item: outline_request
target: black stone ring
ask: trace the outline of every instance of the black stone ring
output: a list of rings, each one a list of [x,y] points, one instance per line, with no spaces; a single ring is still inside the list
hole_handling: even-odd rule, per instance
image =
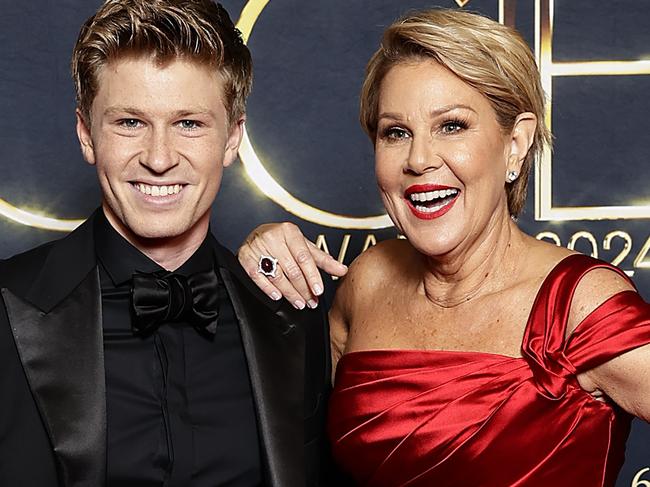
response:
[[[258,272],[264,275],[264,276],[273,278],[276,277],[277,267],[278,260],[270,256],[261,255],[258,264]]]

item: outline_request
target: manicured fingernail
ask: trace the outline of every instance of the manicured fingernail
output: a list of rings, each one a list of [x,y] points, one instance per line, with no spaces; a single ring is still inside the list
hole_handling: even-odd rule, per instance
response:
[[[304,309],[305,305],[305,303],[304,302],[300,300],[296,300],[294,303],[294,307],[301,310]]]
[[[321,285],[317,284],[316,283],[313,287],[313,290],[316,295],[320,295],[323,293],[323,289]]]
[[[281,295],[276,291],[275,291],[271,293],[271,298],[275,301],[277,301],[281,299]]]
[[[315,309],[317,307],[318,303],[316,300],[312,299],[310,299],[307,303],[307,304],[311,309]]]

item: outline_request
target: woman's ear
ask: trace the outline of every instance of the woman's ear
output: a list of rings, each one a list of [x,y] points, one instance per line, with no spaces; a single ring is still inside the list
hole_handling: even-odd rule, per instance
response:
[[[519,175],[523,164],[533,143],[538,121],[536,115],[530,112],[524,112],[517,116],[510,134],[510,149],[506,171],[506,181],[511,182],[515,180],[516,176],[512,179],[514,174]]]

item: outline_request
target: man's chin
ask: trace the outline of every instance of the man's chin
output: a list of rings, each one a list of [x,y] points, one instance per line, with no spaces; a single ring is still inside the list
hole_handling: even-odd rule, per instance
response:
[[[156,239],[163,243],[170,240],[182,240],[185,235],[191,240],[205,237],[198,234],[207,232],[209,219],[203,218],[195,219],[191,212],[165,212],[155,213],[136,211],[125,211],[121,207],[119,212],[114,211],[109,207],[107,212],[105,206],[105,213],[113,227],[124,237],[132,243],[141,242],[147,242],[147,245],[155,244]]]
[[[132,242],[138,241],[173,240],[181,237],[186,234],[190,233],[196,224],[192,225],[191,222],[177,221],[165,217],[164,221],[157,221],[152,218],[147,219],[133,218],[131,219],[127,217],[123,220],[120,218],[118,232]]]
[[[160,226],[156,225],[144,225],[140,226],[129,227],[130,232],[139,240],[167,240],[179,238],[188,233],[191,227],[187,226],[169,225]]]

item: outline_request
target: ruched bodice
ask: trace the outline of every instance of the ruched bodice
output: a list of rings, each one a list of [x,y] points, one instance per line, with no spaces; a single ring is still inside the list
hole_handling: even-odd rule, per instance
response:
[[[514,486],[538,487],[613,486],[624,457],[624,446],[629,431],[630,417],[611,403],[597,400],[580,388],[576,375],[631,349],[650,342],[650,307],[633,291],[620,292],[598,306],[565,341],[566,325],[572,296],[579,279],[591,269],[608,265],[582,255],[573,255],[560,262],[541,285],[527,324],[522,345],[522,358],[479,352],[428,350],[373,350],[353,352],[343,356],[339,362],[329,412],[329,430],[336,461],[363,486],[501,487]]]

